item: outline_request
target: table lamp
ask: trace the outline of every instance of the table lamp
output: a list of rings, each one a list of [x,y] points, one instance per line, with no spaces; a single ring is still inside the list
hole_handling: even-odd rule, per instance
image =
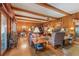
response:
[[[35,27],[34,32],[35,33],[37,34],[41,32],[40,31],[38,27]]]
[[[36,34],[36,38],[38,41],[38,35],[40,32],[39,28],[37,27],[35,27],[34,32]]]

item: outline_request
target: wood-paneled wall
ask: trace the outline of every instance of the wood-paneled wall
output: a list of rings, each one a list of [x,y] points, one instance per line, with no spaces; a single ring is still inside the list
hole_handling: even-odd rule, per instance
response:
[[[74,26],[73,19],[71,16],[66,16],[61,19],[64,27],[69,28]]]
[[[17,23],[17,32],[21,32],[22,30],[22,26],[26,26],[26,30],[28,31],[31,26],[37,26],[39,23],[27,22],[21,21],[17,21],[16,25]]]
[[[50,21],[43,24],[44,26],[51,27],[55,27],[56,25],[59,21],[55,19],[55,20]]]
[[[50,21],[46,23],[44,23],[44,26],[53,27],[55,27],[57,23],[61,22],[63,27],[67,28],[70,32],[71,30],[75,35],[75,30],[74,32],[75,29],[75,24],[73,20],[74,19],[79,19],[79,13],[76,13],[71,15],[65,16],[63,17],[57,20],[57,19]],[[71,28],[74,28],[73,32],[71,29]]]
[[[74,18],[79,19],[79,13],[76,13],[72,15],[65,16],[59,19],[52,19],[51,21],[43,23],[44,26],[50,27],[54,27],[60,22],[61,22],[63,27],[68,28],[66,29],[71,30],[69,29],[73,27],[74,29],[75,27],[73,20]],[[22,27],[23,25],[27,27],[28,29],[32,26],[40,25],[40,23],[27,22],[18,21],[17,24],[17,31],[21,31],[22,29]]]
[[[75,14],[62,17],[61,19],[60,17],[60,21],[56,19],[57,20],[53,20],[46,23],[44,23],[44,25],[47,24],[50,26],[55,26],[57,22],[62,22],[64,24],[62,26],[69,28],[74,26],[73,19],[79,19],[79,13],[75,13]]]
[[[63,26],[68,27],[66,28],[74,27],[75,23],[74,25],[73,19],[79,19],[79,13],[75,13],[75,14],[69,16],[65,16],[61,18],[63,23]]]
[[[75,25],[73,21],[74,18],[71,16],[66,16],[61,18],[63,25],[62,23],[63,27],[64,27],[69,31],[66,33],[73,33],[71,34],[75,35]],[[73,28],[73,29],[72,30],[72,28]]]

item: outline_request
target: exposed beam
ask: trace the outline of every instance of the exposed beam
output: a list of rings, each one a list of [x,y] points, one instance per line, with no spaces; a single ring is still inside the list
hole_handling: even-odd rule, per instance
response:
[[[28,13],[40,16],[46,17],[50,17],[56,19],[55,17],[46,15],[46,14],[39,13],[27,10],[20,8],[13,6],[12,7],[13,9],[18,11],[22,11]]]
[[[44,19],[37,18],[26,16],[15,14],[15,16],[20,17],[28,18],[35,19],[43,21],[48,21]]]
[[[66,12],[57,8],[46,3],[36,3],[39,5],[48,9],[50,9],[60,13],[65,15],[69,15],[70,14]]]
[[[48,21],[36,20],[27,20],[29,19],[25,20],[27,19],[16,18],[18,22],[19,20],[27,22],[37,23],[38,22],[39,23],[44,22],[48,22]]]

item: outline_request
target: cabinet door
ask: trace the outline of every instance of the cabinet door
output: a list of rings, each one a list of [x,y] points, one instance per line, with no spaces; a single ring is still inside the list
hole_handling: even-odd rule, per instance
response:
[[[3,14],[1,12],[1,54],[3,54],[7,48],[7,17]]]

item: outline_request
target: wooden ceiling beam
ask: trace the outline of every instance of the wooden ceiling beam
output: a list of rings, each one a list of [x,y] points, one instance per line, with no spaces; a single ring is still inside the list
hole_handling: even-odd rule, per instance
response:
[[[20,17],[28,18],[35,19],[42,21],[48,21],[44,19],[37,18],[26,16],[15,14],[15,16]]]
[[[16,18],[18,22],[19,20],[28,22],[37,23],[47,22],[48,21],[43,21],[31,20],[26,19],[28,20],[25,19],[17,18]]]
[[[46,15],[46,14],[39,13],[27,10],[20,8],[13,6],[12,5],[13,10],[21,11],[32,14],[45,17],[50,17],[56,19],[55,17]]]
[[[57,8],[46,3],[37,3],[37,5],[39,5],[48,9],[53,10],[59,13],[66,15],[70,15],[70,14],[64,11]]]

